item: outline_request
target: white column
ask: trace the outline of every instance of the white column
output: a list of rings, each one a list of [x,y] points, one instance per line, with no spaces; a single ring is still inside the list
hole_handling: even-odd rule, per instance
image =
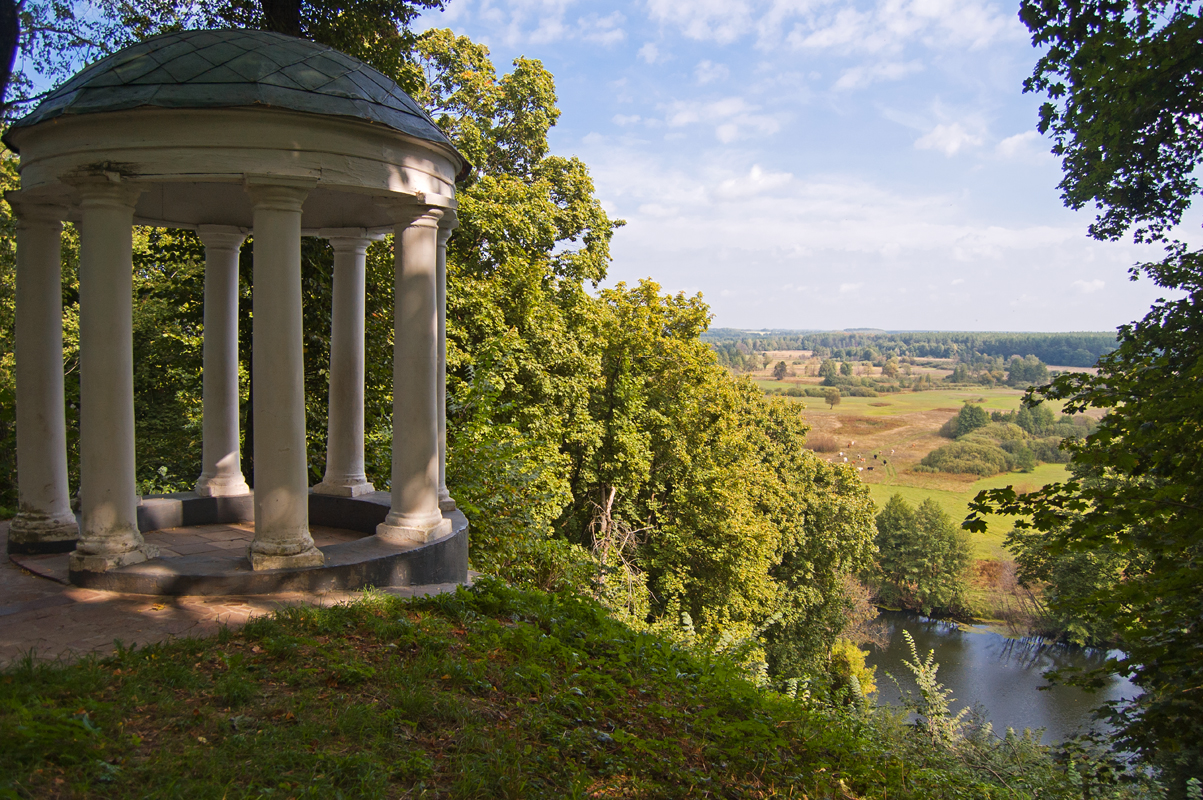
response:
[[[16,359],[16,419],[19,509],[9,528],[9,552],[60,552],[72,549],[80,531],[69,502],[65,427],[61,281],[61,219],[66,215],[63,207],[27,203],[10,196],[9,201],[17,216],[15,355]]]
[[[77,546],[70,559],[70,570],[98,572],[146,560],[157,555],[157,549],[145,544],[136,524],[135,441],[132,341],[132,228],[134,205],[142,189],[121,183],[100,181],[77,184],[81,206],[79,281],[80,285],[80,436],[82,525]]]
[[[254,271],[253,275],[254,491],[255,536],[248,554],[255,570],[309,567],[324,564],[324,556],[314,545],[308,526],[308,501],[300,266],[301,210],[308,187],[248,183],[247,190],[253,201]]]
[[[438,476],[438,497],[440,510],[447,511],[455,509],[456,505],[446,485],[446,268],[446,247],[451,234],[458,225],[458,218],[455,211],[448,210],[444,213],[439,226],[437,260],[437,300],[438,320],[437,337],[438,445],[439,453]]]
[[[228,496],[249,494],[249,489],[240,466],[238,323],[238,300],[239,252],[246,235],[234,226],[202,225],[196,230],[205,248],[203,387],[203,442],[202,472],[195,487],[196,494],[203,496]]]
[[[364,361],[366,249],[372,240],[363,229],[321,230],[321,235],[329,240],[334,250],[334,260],[328,408],[328,433],[326,466],[323,480],[312,490],[317,493],[353,497],[373,492],[375,488],[367,480],[364,468]]]
[[[450,533],[451,523],[443,517],[438,504],[437,339],[437,274],[438,226],[443,211],[425,206],[398,207],[394,236],[395,254],[395,279],[392,473],[391,509],[385,521],[376,528],[378,537],[402,543],[422,543]]]

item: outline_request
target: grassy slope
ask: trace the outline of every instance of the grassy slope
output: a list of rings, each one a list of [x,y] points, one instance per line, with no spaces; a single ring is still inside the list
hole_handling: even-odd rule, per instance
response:
[[[723,658],[697,657],[654,635],[633,632],[591,602],[574,597],[521,592],[487,580],[473,590],[414,602],[372,595],[354,606],[289,609],[208,641],[185,640],[67,666],[27,663],[0,674],[0,797],[318,797],[537,798],[599,797],[1026,798],[1073,796],[1058,770],[1033,746],[1022,743],[971,752],[939,748],[888,713],[872,716],[822,709],[754,688]]]

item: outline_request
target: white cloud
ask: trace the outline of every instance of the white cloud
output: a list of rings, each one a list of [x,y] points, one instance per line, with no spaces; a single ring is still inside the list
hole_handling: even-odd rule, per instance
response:
[[[1106,285],[1105,281],[1098,279],[1088,281],[1082,280],[1075,280],[1071,285],[1079,292],[1085,294],[1090,294],[1102,290]]]
[[[688,38],[704,41],[713,41],[723,44],[730,43],[751,29],[754,17],[751,4],[745,0],[648,0],[649,15],[655,22],[674,25]]]
[[[915,141],[915,148],[920,149],[931,149],[939,151],[950,157],[954,155],[964,147],[980,145],[983,137],[966,130],[959,121],[949,124],[938,124],[926,134]]]
[[[839,293],[844,294],[851,293],[859,290],[864,286],[864,282],[858,282],[856,283],[841,283],[839,286]]]
[[[906,76],[923,70],[923,65],[917,61],[907,62],[885,62],[857,66],[844,71],[833,87],[836,90],[849,90],[861,88],[882,81],[898,80]]]
[[[724,80],[730,75],[730,71],[724,64],[716,64],[708,60],[702,60],[695,68],[695,79],[699,85],[705,85],[712,82]]]
[[[713,102],[677,101],[669,106],[665,121],[670,127],[681,127],[697,124],[714,124],[716,136],[721,143],[728,144],[755,134],[772,135],[781,129],[781,121],[777,116],[760,113],[760,106],[749,103],[741,97],[728,97]]]
[[[725,198],[734,198],[747,197],[760,194],[786,185],[792,181],[793,175],[787,172],[766,172],[758,165],[753,165],[747,175],[725,180],[720,183],[716,192],[717,196]]]
[[[596,14],[591,14],[579,19],[578,23],[582,39],[604,45],[614,44],[626,38],[626,33],[621,26],[627,20],[621,12],[615,11],[603,18]]]
[[[793,49],[832,50],[842,53],[891,53],[899,51],[913,41],[935,49],[954,47],[980,49],[1001,38],[1024,36],[1023,26],[1009,14],[981,0],[879,0],[872,9],[865,11],[846,6],[828,11],[807,6],[793,9],[791,13],[779,14],[781,26],[789,17],[800,16],[784,40]],[[770,38],[762,25],[762,44]]]
[[[620,126],[624,126],[638,123],[641,119],[640,115],[627,115],[617,114],[611,119],[614,123]]]
[[[1031,130],[1002,139],[995,147],[995,152],[998,157],[1005,160],[1009,160],[1038,163],[1056,161],[1056,157],[1050,152],[1050,148],[1037,131]]]
[[[661,55],[657,46],[654,43],[648,42],[642,46],[638,52],[638,56],[648,64],[654,64],[661,60]]]

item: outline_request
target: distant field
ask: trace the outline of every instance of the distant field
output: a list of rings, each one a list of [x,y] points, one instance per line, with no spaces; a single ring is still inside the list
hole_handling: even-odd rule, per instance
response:
[[[872,498],[879,508],[883,507],[894,493],[900,494],[911,505],[916,506],[928,497],[935,499],[946,512],[959,524],[968,514],[968,504],[980,490],[1011,485],[1022,491],[1038,488],[1046,484],[1064,480],[1066,476],[1065,466],[1058,464],[1040,464],[1030,473],[1008,473],[967,483],[959,490],[887,483],[869,483],[868,487]],[[988,519],[989,529],[985,534],[971,534],[976,558],[1008,558],[1002,543],[1012,527],[1011,519],[993,517]]]
[[[824,414],[874,416],[896,416],[910,413],[949,409],[954,412],[959,410],[965,401],[971,401],[989,410],[1017,410],[1024,391],[1008,388],[974,388],[912,392],[884,393],[876,397],[843,397],[836,407],[830,411],[823,398],[812,397],[786,398],[806,405],[806,414]],[[757,379],[756,383],[765,390],[776,388],[788,389],[792,384],[768,379]]]

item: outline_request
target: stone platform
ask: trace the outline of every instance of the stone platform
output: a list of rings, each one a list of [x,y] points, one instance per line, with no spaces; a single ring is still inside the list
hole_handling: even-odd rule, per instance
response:
[[[8,558],[0,558],[0,669],[29,656],[37,660],[69,660],[86,655],[108,656],[118,647],[142,646],[185,636],[203,637],[213,635],[224,627],[236,629],[250,619],[295,605],[330,605],[353,601],[364,594],[358,591],[298,592],[240,596],[152,596],[101,591],[65,585],[66,567],[56,574],[49,571],[50,559],[41,558],[36,561],[46,576],[36,575]],[[448,583],[431,585],[381,588],[380,593],[406,598],[456,591],[459,583]],[[7,542],[8,521],[0,521],[0,551]],[[229,541],[213,535],[223,532],[214,530],[199,538],[202,542]],[[327,530],[315,531],[315,537],[324,542]]]
[[[131,594],[178,596],[257,595],[297,592],[353,591],[369,587],[397,587],[463,583],[467,580],[468,522],[460,511],[443,512],[453,525],[450,534],[426,543],[398,544],[376,538],[375,529],[388,513],[391,497],[382,491],[354,498],[310,494],[310,530],[326,561],[321,567],[286,570],[253,570],[245,553],[254,535],[251,497],[223,498],[221,503],[189,493],[145,498],[139,510],[139,525],[147,542],[161,548],[158,558],[105,572],[69,572],[67,553],[31,554],[10,553],[13,562],[35,574],[79,587]]]

